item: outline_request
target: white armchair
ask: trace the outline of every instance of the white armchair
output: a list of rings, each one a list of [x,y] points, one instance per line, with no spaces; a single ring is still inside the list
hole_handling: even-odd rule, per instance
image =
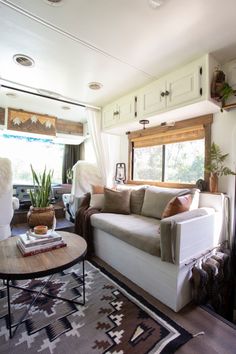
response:
[[[12,186],[12,175],[11,162],[9,159],[0,157],[0,241],[11,236],[11,232],[10,223],[13,216],[14,210],[19,208],[19,201],[17,198],[13,198],[12,193],[13,195]]]

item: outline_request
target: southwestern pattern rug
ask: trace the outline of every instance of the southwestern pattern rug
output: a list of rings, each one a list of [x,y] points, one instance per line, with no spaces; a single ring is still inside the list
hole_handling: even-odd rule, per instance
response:
[[[85,265],[86,275],[86,302],[84,306],[65,302],[61,300],[40,296],[31,308],[29,314],[17,330],[13,338],[9,340],[9,333],[7,327],[8,322],[6,292],[3,287],[0,291],[0,354],[19,354],[25,352],[29,353],[56,354],[72,353],[83,354],[136,354],[173,353],[182,345],[192,338],[193,336],[150,304],[143,298],[133,292],[103,269],[86,261]],[[82,294],[80,275],[80,267],[79,265],[57,274],[47,285],[46,290],[53,294],[80,301]],[[11,289],[12,321],[16,324],[32,300],[32,294],[18,289]],[[17,284],[32,289],[37,289],[41,287],[46,278],[25,281],[18,281]]]

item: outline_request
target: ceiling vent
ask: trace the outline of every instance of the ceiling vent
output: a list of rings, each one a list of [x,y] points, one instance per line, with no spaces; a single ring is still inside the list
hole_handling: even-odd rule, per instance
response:
[[[33,59],[28,56],[20,54],[17,54],[13,56],[13,58],[14,62],[22,66],[27,67],[33,67],[35,63]]]
[[[64,2],[64,0],[43,0],[45,3],[51,6],[61,6]]]
[[[102,85],[101,83],[97,82],[90,82],[88,85],[89,88],[93,90],[97,90],[101,89]]]

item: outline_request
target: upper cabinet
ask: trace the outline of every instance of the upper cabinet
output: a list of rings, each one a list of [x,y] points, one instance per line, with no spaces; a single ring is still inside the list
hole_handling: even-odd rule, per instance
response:
[[[125,130],[137,130],[139,126],[134,127],[134,122],[143,119],[149,119],[152,125],[167,121],[168,119],[175,120],[193,117],[194,116],[207,114],[216,112],[220,109],[210,98],[210,86],[213,70],[216,63],[208,54],[194,61],[171,73],[147,85],[138,91],[126,96],[103,108],[103,128],[108,131],[115,133],[119,133]],[[118,129],[122,126],[124,129]]]
[[[139,96],[140,102],[140,114],[144,117],[177,107],[181,105],[190,104],[202,98],[203,93],[202,78],[205,68],[204,59],[199,61],[196,61],[154,82],[142,89]]]
[[[134,120],[137,116],[137,96],[133,95],[128,95],[113,103],[106,106],[103,110],[103,128],[105,128],[118,124]]]

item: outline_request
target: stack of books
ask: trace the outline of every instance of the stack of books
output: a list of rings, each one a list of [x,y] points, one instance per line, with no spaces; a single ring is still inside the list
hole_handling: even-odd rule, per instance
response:
[[[61,235],[54,231],[49,232],[45,235],[35,235],[34,233],[28,232],[25,234],[20,235],[17,241],[17,245],[21,252],[24,257],[34,255],[40,253],[49,251],[63,247],[67,246],[66,245]]]

